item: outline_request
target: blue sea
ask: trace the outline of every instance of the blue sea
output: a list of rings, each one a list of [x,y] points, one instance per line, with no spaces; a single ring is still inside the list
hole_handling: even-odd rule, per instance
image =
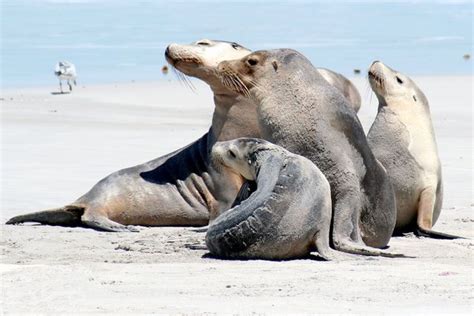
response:
[[[447,1],[379,1],[375,0],[357,1],[157,1],[136,0],[1,0],[1,81],[3,87],[33,86],[57,84],[52,71],[57,60],[67,60],[76,64],[80,84],[154,80],[168,78],[161,73],[161,68],[166,62],[163,55],[165,47],[171,42],[188,43],[203,38],[235,41],[253,50],[288,47],[301,51],[317,66],[326,67],[350,76],[355,68],[365,71],[373,60],[381,60],[397,69],[412,75],[472,74],[472,60],[464,60],[463,55],[472,54],[473,40],[472,33],[473,1]]]

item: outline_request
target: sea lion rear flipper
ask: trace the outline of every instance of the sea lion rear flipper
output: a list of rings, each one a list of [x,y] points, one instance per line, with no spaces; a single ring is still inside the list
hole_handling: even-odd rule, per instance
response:
[[[81,222],[81,216],[84,212],[85,208],[80,206],[68,205],[61,208],[53,209],[37,212],[16,216],[8,220],[5,224],[18,224],[28,222],[36,222],[42,224],[49,225],[72,226],[80,226]]]

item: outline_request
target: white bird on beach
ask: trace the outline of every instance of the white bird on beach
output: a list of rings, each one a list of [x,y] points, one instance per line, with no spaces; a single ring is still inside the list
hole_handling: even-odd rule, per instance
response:
[[[74,64],[71,63],[66,61],[60,61],[56,64],[55,69],[55,75],[58,76],[61,93],[63,93],[62,84],[62,80],[67,80],[68,87],[71,92],[72,90],[71,80],[76,86],[76,70]]]

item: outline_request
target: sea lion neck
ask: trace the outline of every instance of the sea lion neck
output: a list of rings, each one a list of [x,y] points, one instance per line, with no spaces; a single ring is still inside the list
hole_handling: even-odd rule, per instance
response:
[[[260,131],[258,127],[258,123],[255,104],[249,99],[230,91],[228,94],[215,94],[214,97],[215,107],[212,120],[212,128],[216,141],[222,141],[229,140],[241,137],[260,137]]]

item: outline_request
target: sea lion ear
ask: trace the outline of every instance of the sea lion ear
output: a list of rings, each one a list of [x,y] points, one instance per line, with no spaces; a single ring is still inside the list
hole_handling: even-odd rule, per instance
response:
[[[278,64],[276,60],[274,60],[273,62],[272,60],[272,65],[275,71],[277,71],[278,67]]]

